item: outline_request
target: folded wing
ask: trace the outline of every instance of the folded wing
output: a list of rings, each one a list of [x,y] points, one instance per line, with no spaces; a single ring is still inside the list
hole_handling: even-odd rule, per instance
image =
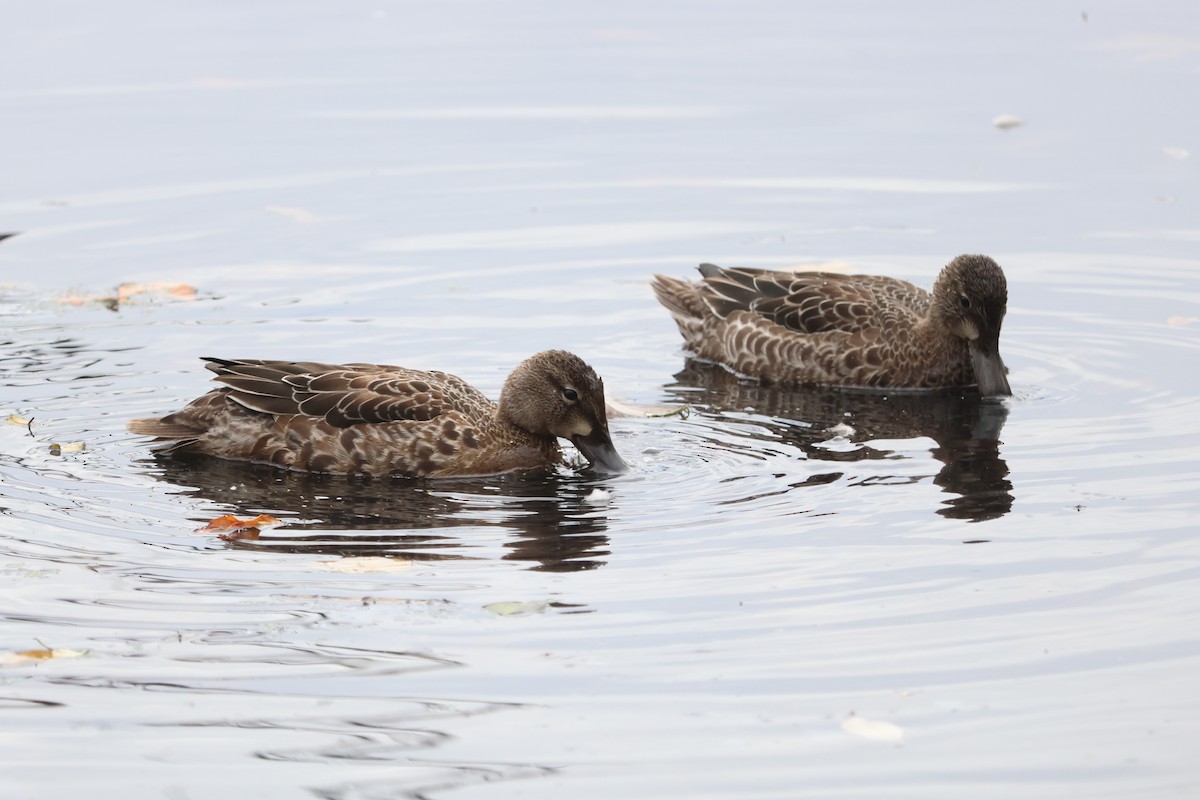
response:
[[[927,293],[909,283],[892,279],[824,272],[782,272],[740,267],[724,268],[704,263],[699,270],[705,278],[701,285],[705,302],[714,313],[724,318],[736,311],[749,311],[796,332],[810,334],[837,331],[856,333],[880,327],[884,324],[883,315],[895,312],[909,314],[922,310],[928,301]]]
[[[205,358],[207,368],[216,373],[216,381],[228,388],[230,398],[248,409],[275,415],[297,415],[321,417],[335,427],[344,428],[363,423],[431,420],[450,410],[461,412],[477,407],[484,413],[492,406],[484,395],[457,377],[440,372],[428,372],[387,365],[359,364],[333,365],[310,362],[294,362]]]

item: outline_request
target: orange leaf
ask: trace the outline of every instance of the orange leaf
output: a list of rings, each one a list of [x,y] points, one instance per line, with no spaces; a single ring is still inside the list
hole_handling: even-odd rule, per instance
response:
[[[98,295],[67,294],[59,297],[57,301],[61,304],[75,306],[82,306],[87,303],[100,299]]]
[[[194,299],[197,294],[196,288],[187,284],[180,283],[168,286],[165,290],[167,294],[177,297],[190,299]]]
[[[196,533],[230,532],[276,526],[284,523],[280,520],[265,513],[252,518],[242,519],[232,515],[224,515],[212,520],[204,527],[196,529]]]
[[[20,657],[33,660],[48,660],[56,657],[53,649],[35,649],[34,650],[20,651],[14,654]]]
[[[43,646],[43,648],[23,651],[0,653],[0,667],[19,666],[45,661],[68,658],[75,658],[85,656],[86,652],[62,648],[54,648]]]
[[[251,527],[263,528],[266,527],[272,527],[284,524],[283,521],[269,515],[261,514],[247,521]]]
[[[124,303],[139,295],[164,295],[184,299],[195,299],[197,291],[194,287],[183,283],[170,283],[166,282],[138,283],[128,282],[120,284],[117,288],[117,299],[118,303]]]

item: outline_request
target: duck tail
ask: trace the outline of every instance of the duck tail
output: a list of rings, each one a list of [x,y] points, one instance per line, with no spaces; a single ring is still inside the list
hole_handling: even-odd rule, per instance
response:
[[[671,313],[686,343],[693,344],[701,339],[707,309],[697,284],[677,278],[656,274],[651,282],[651,286],[659,302]]]
[[[697,286],[689,281],[662,275],[657,273],[651,282],[651,286],[658,300],[678,321],[687,320],[699,321],[704,316],[705,306]]]
[[[738,267],[724,268],[711,264],[701,264],[699,270],[703,276],[703,300],[714,313],[724,318],[736,311],[753,311],[773,300],[786,298],[788,291],[788,282],[784,279],[787,273],[778,273],[752,268]]]
[[[126,426],[128,431],[136,435],[154,437],[157,442],[167,443],[161,450],[168,451],[173,451],[185,449],[196,442],[203,431],[195,427],[172,420],[170,415],[164,418],[143,418],[130,420]]]

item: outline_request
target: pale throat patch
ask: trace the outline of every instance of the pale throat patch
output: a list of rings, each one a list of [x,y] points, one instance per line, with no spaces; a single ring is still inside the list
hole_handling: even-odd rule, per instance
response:
[[[582,437],[587,437],[592,433],[593,427],[590,423],[585,420],[581,419],[576,421],[574,425],[566,430],[566,432],[557,434],[563,438],[571,439],[577,436]]]
[[[971,320],[963,320],[955,326],[955,333],[961,337],[973,341],[977,340],[980,335],[979,329]]]

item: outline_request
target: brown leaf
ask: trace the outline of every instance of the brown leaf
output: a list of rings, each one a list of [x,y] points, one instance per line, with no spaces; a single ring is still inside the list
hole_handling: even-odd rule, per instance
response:
[[[211,520],[205,527],[196,529],[196,533],[234,532],[249,529],[257,529],[282,525],[282,521],[270,515],[262,514],[252,518],[243,519],[229,514]],[[255,538],[249,536],[240,538]]]

